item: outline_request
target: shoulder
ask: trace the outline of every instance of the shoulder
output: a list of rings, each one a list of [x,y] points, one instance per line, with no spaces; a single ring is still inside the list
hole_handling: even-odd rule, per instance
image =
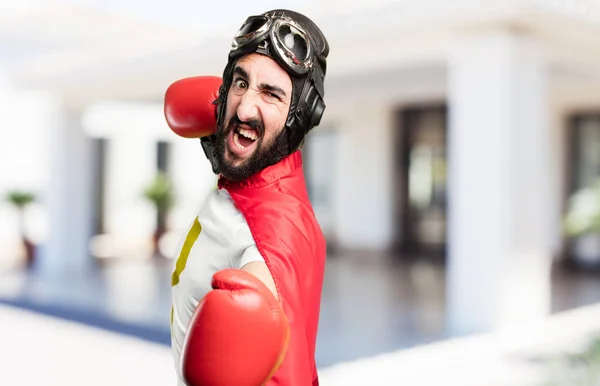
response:
[[[224,226],[228,228],[228,234],[235,230],[238,226],[244,222],[243,216],[238,208],[235,204],[230,194],[225,190],[212,190],[208,196],[203,205],[199,215],[202,223],[208,222],[217,224],[218,223],[220,227]]]

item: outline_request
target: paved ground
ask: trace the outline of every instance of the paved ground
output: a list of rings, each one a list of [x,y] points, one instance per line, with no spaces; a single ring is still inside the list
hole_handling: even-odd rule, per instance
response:
[[[438,266],[422,263],[407,267],[392,265],[375,258],[361,262],[347,258],[338,258],[329,260],[324,285],[318,341],[319,349],[317,360],[320,367],[404,348],[445,338],[444,311],[444,272]],[[171,264],[154,264],[143,261],[108,264],[102,269],[81,277],[49,278],[34,272],[28,275],[15,272],[0,277],[0,303],[16,306],[143,338],[155,343],[170,344],[169,321]]]
[[[322,367],[408,348],[450,338],[445,325],[445,274],[443,266],[422,260],[409,263],[393,264],[379,256],[349,254],[334,256],[328,260],[318,338],[317,364]],[[157,263],[146,261],[114,262],[81,277],[49,278],[35,272],[28,274],[13,272],[0,276],[0,303],[13,305],[116,332],[142,338],[148,341],[165,345],[170,345],[169,323],[171,262]],[[600,302],[600,279],[596,276],[556,271],[553,280],[553,312]]]
[[[554,354],[576,349],[600,331],[600,304],[554,316],[545,323],[509,333],[455,339],[348,362],[320,368],[321,386],[376,386],[405,385],[431,386],[448,385],[475,386],[542,386],[542,381],[550,375],[548,366],[541,359]],[[7,306],[0,306],[0,384],[15,386],[48,385],[73,386],[87,386],[174,385],[170,350],[163,345]],[[574,382],[563,385],[575,386]]]
[[[0,306],[0,385],[31,386],[36,385],[69,386],[174,385],[172,372],[170,351],[166,346],[64,320],[32,313],[28,311]]]
[[[341,364],[322,370],[323,385],[345,385],[349,386],[370,385],[376,386],[393,385],[437,386],[442,385],[481,386],[545,386],[549,384],[560,386],[600,386],[600,363],[596,363],[594,368],[587,366],[576,371],[566,366],[562,355],[579,352],[600,335],[600,304],[554,315],[544,323],[525,327],[520,330],[454,339]],[[587,376],[593,374],[593,379]]]

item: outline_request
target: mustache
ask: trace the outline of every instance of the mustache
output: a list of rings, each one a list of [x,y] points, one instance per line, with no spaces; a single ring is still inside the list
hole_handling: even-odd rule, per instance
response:
[[[250,127],[248,128],[254,129],[261,137],[264,133],[264,126],[261,121],[257,119],[253,119],[248,121],[244,121],[240,120],[238,116],[234,115],[231,119],[229,124],[230,128],[230,130],[232,130],[236,127],[243,126]]]

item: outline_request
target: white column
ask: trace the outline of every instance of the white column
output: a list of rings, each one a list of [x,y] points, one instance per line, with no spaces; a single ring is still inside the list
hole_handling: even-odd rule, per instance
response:
[[[548,227],[549,213],[552,201],[548,193],[550,176],[548,106],[548,73],[541,49],[534,41],[502,33],[462,40],[451,55],[449,69],[450,136],[449,141],[449,229],[448,308],[449,326],[454,332],[469,333],[519,326],[538,320],[548,314],[550,297],[549,287],[550,247]]]
[[[0,114],[4,123],[0,129],[3,139],[0,143],[0,195],[0,249],[0,270],[17,264],[25,252],[21,246],[18,211],[5,199],[8,190],[30,188],[24,184],[20,177],[22,174],[17,172],[11,163],[18,162],[24,158],[19,156],[19,146],[25,144],[23,132],[9,129],[16,121],[15,117],[11,114],[10,104],[14,95],[11,91],[8,77],[3,68],[0,67]],[[27,175],[30,173],[22,173]]]
[[[45,138],[49,156],[46,165],[39,165],[48,172],[47,184],[43,199],[48,215],[48,234],[38,259],[38,268],[43,275],[59,277],[76,276],[88,271],[92,265],[92,259],[88,249],[88,245],[93,229],[92,218],[93,208],[91,187],[92,179],[92,143],[81,127],[80,112],[66,109],[56,100],[49,99],[48,104],[54,109],[49,109],[52,113],[47,116],[48,127],[45,133]]]
[[[45,138],[51,118],[51,109],[48,104],[49,95],[42,92],[25,91],[16,89],[12,86],[8,74],[0,67],[0,115],[2,119],[0,127],[2,138],[0,142],[0,270],[20,265],[23,261],[25,251],[22,247],[20,221],[17,209],[5,199],[9,190],[27,191],[35,194],[38,201],[43,197],[44,182],[48,174],[46,169],[48,148]],[[43,242],[45,225],[44,207],[37,201],[27,207],[24,214],[25,230],[27,237],[36,243]]]

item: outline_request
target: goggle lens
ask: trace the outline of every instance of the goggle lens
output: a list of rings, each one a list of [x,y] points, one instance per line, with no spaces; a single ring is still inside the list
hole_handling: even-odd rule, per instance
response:
[[[302,62],[308,59],[308,46],[306,41],[304,37],[301,32],[292,26],[287,24],[282,24],[277,32],[277,36],[280,42],[294,55],[294,59],[300,62]]]
[[[243,37],[249,34],[254,33],[257,31],[266,24],[267,20],[267,19],[263,17],[258,17],[260,18],[254,18],[243,25],[236,35],[236,37]]]

